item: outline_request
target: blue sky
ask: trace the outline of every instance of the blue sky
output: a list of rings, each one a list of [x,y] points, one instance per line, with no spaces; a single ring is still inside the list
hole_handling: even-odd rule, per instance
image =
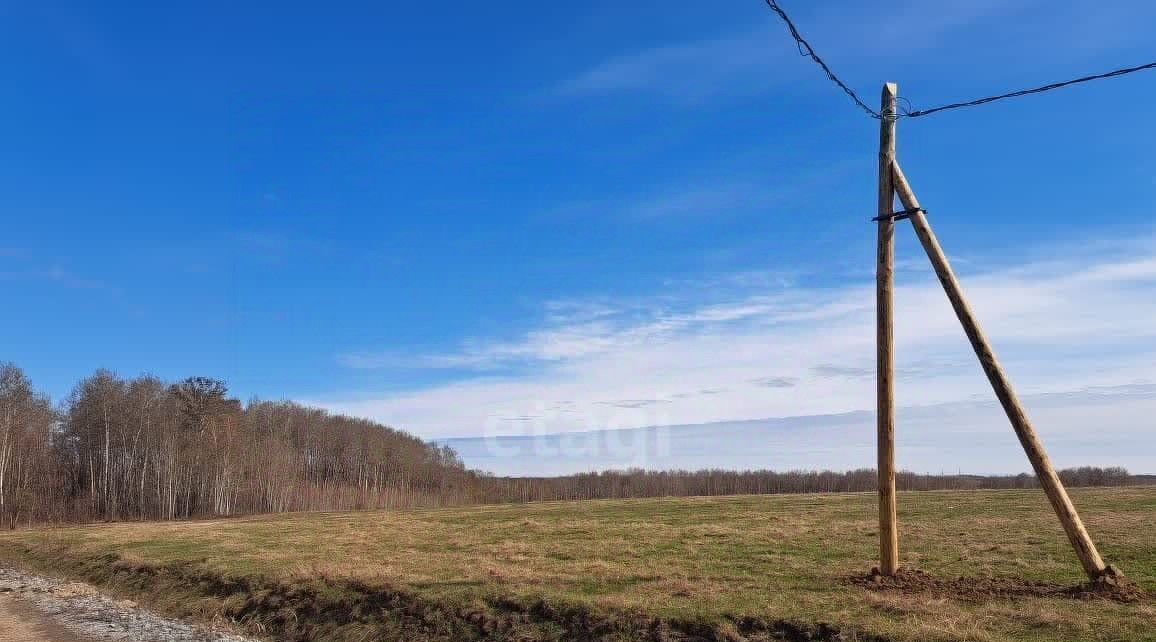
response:
[[[802,58],[762,2],[444,5],[346,2],[314,3],[74,3],[49,1],[0,4],[0,204],[5,212],[0,244],[3,351],[56,399],[96,367],[171,377],[219,375],[242,397],[291,398],[372,417],[428,437],[678,424],[870,410],[873,231],[876,127]],[[1156,195],[1156,74],[1150,73],[899,123],[899,157],[1017,382],[1030,393],[1056,394],[1156,382],[1156,236],[1151,217]],[[916,2],[788,2],[802,30],[836,70],[872,103],[888,79],[916,109],[1150,61],[1156,4],[1137,1],[1103,5],[1035,0]],[[900,404],[952,403],[984,394],[984,385],[910,234],[900,230],[899,365],[909,374]]]

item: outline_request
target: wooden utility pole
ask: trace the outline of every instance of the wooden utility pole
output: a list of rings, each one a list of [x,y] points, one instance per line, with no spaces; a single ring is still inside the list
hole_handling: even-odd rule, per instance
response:
[[[879,507],[880,573],[885,576],[893,576],[899,567],[894,446],[894,432],[895,416],[894,408],[893,305],[894,223],[892,218],[894,199],[892,169],[895,165],[895,140],[897,105],[897,84],[887,82],[882,89],[878,178],[877,310],[877,438]]]
[[[898,163],[893,160],[890,173],[891,180],[920,241],[981,364],[1018,438],[1028,457],[1043,488],[1087,574],[1093,580],[1119,573],[1113,568],[1106,567],[1051,463],[1019,400],[968,303],[947,259]],[[883,443],[881,418],[880,429],[880,465],[882,475]],[[882,400],[882,382],[879,395]]]

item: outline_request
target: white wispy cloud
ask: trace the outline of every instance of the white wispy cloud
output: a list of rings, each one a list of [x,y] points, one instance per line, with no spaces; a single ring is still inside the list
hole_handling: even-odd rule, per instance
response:
[[[815,193],[845,186],[847,179],[863,166],[861,162],[841,160],[830,162],[820,168],[784,167],[790,159],[776,154],[750,163],[765,162],[775,170],[757,176],[749,168],[730,160],[709,169],[699,168],[687,175],[671,175],[630,195],[601,201],[571,203],[552,212],[576,220],[607,220],[618,224],[640,226],[653,225],[717,223],[760,217],[780,217],[798,216],[814,207],[809,201]],[[745,276],[763,278],[768,276],[765,272],[753,272]],[[743,274],[732,274],[729,279],[743,278]],[[729,173],[731,177],[719,177]]]
[[[719,468],[797,470],[845,470],[875,466],[876,422],[871,412],[847,413],[567,434],[445,439],[470,466],[502,475],[559,475],[614,468],[685,469]],[[1123,466],[1135,472],[1156,472],[1156,438],[1149,418],[1156,410],[1156,384],[1127,384],[1118,386],[1101,386],[1067,392],[1023,396],[1054,464],[1060,468],[1079,466]],[[928,473],[1030,473],[1029,463],[997,403],[993,399],[903,407],[897,413],[897,463],[902,469]]]
[[[22,261],[16,268],[10,268],[0,265],[0,280],[18,281],[44,282],[61,287],[79,290],[99,291],[109,295],[118,296],[123,294],[122,289],[101,280],[79,275],[58,263],[47,265],[37,265],[27,261]],[[11,256],[23,259],[26,255],[14,253],[9,255],[5,255],[0,251],[0,256]]]
[[[737,79],[749,77],[756,72],[773,75],[775,64],[765,55],[766,43],[773,34],[768,28],[757,31],[726,37],[658,46],[605,60],[559,83],[551,92],[557,96],[572,97],[640,91],[658,91],[689,98],[702,97],[728,87]],[[670,82],[676,77],[682,79],[679,83]]]
[[[628,206],[625,213],[631,219],[646,220],[675,217],[681,218],[706,216],[723,212],[749,212],[752,208],[765,207],[777,201],[782,196],[770,192],[764,187],[753,182],[747,183],[724,182],[716,184],[706,185],[676,191],[672,194],[660,195],[637,202]]]
[[[721,94],[753,94],[802,77],[810,77],[820,72],[802,62],[783,25],[769,12],[759,6],[761,24],[757,29],[746,28],[730,35],[662,44],[606,58],[556,84],[549,93],[565,98],[634,93],[650,93],[694,102]],[[1036,3],[1036,0],[945,0],[933,3],[910,1],[889,5],[889,11],[881,13],[875,5],[862,6],[854,4],[809,15],[802,28],[808,38],[832,62],[844,62],[847,69],[864,60],[908,55],[941,44],[945,34],[984,20],[1002,16]]]
[[[333,410],[374,418],[428,436],[560,432],[846,412],[874,408],[874,286],[869,278],[831,287],[811,287],[773,280],[741,279],[738,286],[708,290],[690,288],[687,298],[665,291],[639,299],[554,302],[545,307],[540,325],[516,337],[473,340],[447,353],[368,355],[354,366],[423,365],[456,369],[448,383],[356,399],[319,400]],[[1097,255],[1081,255],[1071,260],[1037,259],[970,271],[962,277],[969,297],[1017,385],[1026,394],[1067,393],[1092,387],[1156,382],[1156,242],[1100,245]],[[991,394],[939,285],[929,273],[897,288],[897,368],[900,404],[915,405],[957,402]]]

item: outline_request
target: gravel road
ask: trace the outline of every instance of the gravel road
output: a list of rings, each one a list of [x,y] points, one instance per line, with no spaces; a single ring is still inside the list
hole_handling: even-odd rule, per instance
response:
[[[0,642],[254,642],[256,641],[159,616],[129,601],[112,599],[101,595],[91,586],[0,568]]]
[[[78,638],[62,626],[56,623],[27,603],[4,593],[0,598],[0,642],[80,642]]]

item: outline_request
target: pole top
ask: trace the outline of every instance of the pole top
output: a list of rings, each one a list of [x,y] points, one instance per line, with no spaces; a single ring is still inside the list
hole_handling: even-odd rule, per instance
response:
[[[897,110],[898,95],[897,84],[893,82],[888,82],[883,85],[881,97],[880,119],[893,124],[898,118],[898,108]]]

